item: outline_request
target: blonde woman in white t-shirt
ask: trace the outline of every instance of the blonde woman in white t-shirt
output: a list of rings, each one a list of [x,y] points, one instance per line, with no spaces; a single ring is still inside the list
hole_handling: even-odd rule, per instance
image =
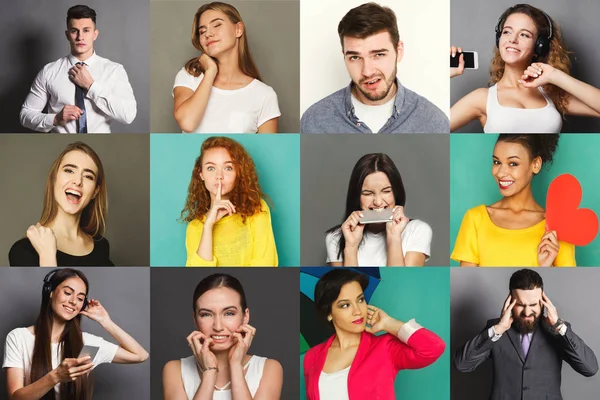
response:
[[[227,3],[213,2],[200,7],[195,15],[192,30],[192,45],[201,52],[200,56],[192,58],[177,74],[173,90],[174,102],[174,117],[183,132],[208,133],[276,133],[278,129],[279,110],[276,93],[271,87],[263,83],[259,72],[252,58],[245,30],[245,25],[237,9]]]

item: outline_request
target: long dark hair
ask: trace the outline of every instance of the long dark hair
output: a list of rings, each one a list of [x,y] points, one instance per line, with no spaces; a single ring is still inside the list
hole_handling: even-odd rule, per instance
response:
[[[371,174],[377,172],[382,172],[386,174],[391,184],[396,205],[404,206],[406,201],[406,194],[400,173],[394,163],[389,156],[383,153],[373,153],[362,156],[355,165],[352,171],[349,182],[346,200],[346,207],[344,216],[342,223],[355,211],[361,210],[360,199],[363,184],[366,177]],[[338,257],[341,257],[345,248],[345,239],[341,231],[341,223],[328,230],[326,233],[333,233],[339,235],[338,248]]]
[[[80,271],[68,268],[63,268],[53,273],[44,284],[40,311],[35,323],[35,341],[31,364],[30,381],[34,382],[40,379],[52,371],[51,335],[54,316],[49,295],[65,280],[74,277],[79,277],[84,283],[86,287],[86,296],[89,291],[89,284],[85,275]],[[67,358],[76,358],[83,347],[83,339],[80,324],[81,316],[79,313],[74,319],[67,321],[59,340],[60,360]],[[60,383],[60,400],[90,400],[92,396],[92,385],[89,376],[81,375],[73,382],[66,382]],[[56,400],[54,389],[50,389],[40,400]]]

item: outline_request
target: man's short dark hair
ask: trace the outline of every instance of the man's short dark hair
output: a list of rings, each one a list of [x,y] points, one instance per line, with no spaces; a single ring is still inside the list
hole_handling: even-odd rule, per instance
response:
[[[96,11],[91,8],[85,5],[76,5],[68,9],[67,16],[67,26],[68,26],[70,19],[81,19],[88,18],[92,19],[95,26],[96,24]]]
[[[522,269],[512,274],[510,279],[509,288],[510,291],[517,289],[524,290],[532,290],[540,287],[543,291],[543,281],[540,275],[536,272],[530,269]]]
[[[386,30],[390,35],[395,50],[398,46],[399,38],[396,16],[393,10],[372,2],[364,4],[352,9],[343,17],[338,26],[338,32],[343,49],[344,41],[344,37],[353,37],[363,39]]]

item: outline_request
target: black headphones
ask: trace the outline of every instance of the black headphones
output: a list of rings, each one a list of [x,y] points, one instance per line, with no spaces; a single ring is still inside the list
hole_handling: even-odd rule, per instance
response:
[[[498,20],[495,30],[496,40],[496,47],[498,48],[501,35],[506,18],[517,8],[526,8],[538,11],[542,13],[548,22],[548,36],[538,35],[534,48],[534,52],[537,60],[538,59],[545,57],[548,53],[550,49],[550,43],[553,37],[553,25],[549,16],[543,11],[527,4],[518,4],[512,7],[511,7],[502,14]]]
[[[43,285],[42,292],[43,297],[50,297],[50,295],[55,288],[51,282],[52,277],[56,272],[60,270],[61,269],[56,268],[49,272],[45,277],[43,281]],[[88,304],[88,300],[87,295],[84,299],[83,304],[81,310],[85,310]]]

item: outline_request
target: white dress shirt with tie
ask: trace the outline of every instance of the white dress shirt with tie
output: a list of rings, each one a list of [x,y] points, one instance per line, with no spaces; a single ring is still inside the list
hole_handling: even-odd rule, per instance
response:
[[[122,65],[101,57],[95,53],[84,62],[94,81],[84,98],[87,124],[87,132],[92,133],[111,133],[110,126],[113,120],[129,125],[135,118],[137,111],[137,104],[126,72]],[[72,55],[68,55],[48,64],[38,73],[22,106],[20,114],[21,124],[25,127],[40,132],[77,133],[77,120],[70,121],[64,126],[54,126],[54,118],[62,110],[65,105],[75,105],[75,85],[69,78],[68,71],[81,61]],[[47,105],[47,113],[42,112]]]

